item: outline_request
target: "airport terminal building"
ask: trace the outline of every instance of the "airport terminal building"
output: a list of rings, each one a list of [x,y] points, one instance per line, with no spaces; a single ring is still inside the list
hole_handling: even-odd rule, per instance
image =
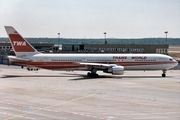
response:
[[[94,52],[101,53],[99,52],[106,53],[155,53],[168,54],[168,50],[169,46],[168,44],[82,44],[78,45],[68,44],[63,44],[62,47],[62,51],[71,52],[85,52],[90,53]]]
[[[40,51],[40,50],[44,50],[54,46],[54,44],[52,43],[31,43],[32,46],[36,49]],[[7,51],[12,49],[12,48],[11,44],[9,42],[7,43],[0,43],[0,51],[4,51],[2,50]]]
[[[168,50],[169,46],[168,44],[62,44],[62,49],[60,50],[55,48],[58,47],[53,45],[55,44],[51,43],[31,43],[38,51],[49,52],[53,52],[57,53],[58,52],[67,53],[71,52],[70,53],[74,52],[74,53],[78,52],[79,53],[99,53],[155,53],[168,54]],[[7,51],[12,51],[12,47],[10,43],[0,43],[0,51],[4,53],[3,51],[9,52]]]

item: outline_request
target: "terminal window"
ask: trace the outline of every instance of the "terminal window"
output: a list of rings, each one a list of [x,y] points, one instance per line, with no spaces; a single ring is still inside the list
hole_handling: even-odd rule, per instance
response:
[[[159,48],[161,49],[156,49],[156,53],[167,54],[167,49],[163,48]]]

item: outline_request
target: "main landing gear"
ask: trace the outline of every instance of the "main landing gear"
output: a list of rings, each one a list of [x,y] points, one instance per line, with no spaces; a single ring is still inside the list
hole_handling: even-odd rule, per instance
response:
[[[98,77],[99,76],[96,72],[98,71],[95,69],[91,70],[93,71],[87,73],[87,76],[90,77]]]
[[[168,70],[162,70],[163,72],[162,77],[166,77],[166,71]]]
[[[38,71],[38,69],[27,67],[27,70],[30,71]]]
[[[99,75],[95,73],[89,72],[87,74],[88,77],[98,77]]]

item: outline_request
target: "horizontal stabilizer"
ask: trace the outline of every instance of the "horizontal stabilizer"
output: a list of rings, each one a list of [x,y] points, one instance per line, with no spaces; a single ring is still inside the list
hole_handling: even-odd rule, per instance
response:
[[[24,61],[23,62],[25,61],[28,62],[29,61],[33,61],[29,59],[19,58],[15,56],[8,56],[9,60],[13,62],[13,61],[20,62]]]

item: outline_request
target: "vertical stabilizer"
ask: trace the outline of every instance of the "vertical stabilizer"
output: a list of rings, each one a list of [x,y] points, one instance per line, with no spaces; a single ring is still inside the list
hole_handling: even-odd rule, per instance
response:
[[[16,55],[17,56],[32,55],[40,53],[26,40],[11,26],[5,26],[6,31],[8,35],[13,49]]]

